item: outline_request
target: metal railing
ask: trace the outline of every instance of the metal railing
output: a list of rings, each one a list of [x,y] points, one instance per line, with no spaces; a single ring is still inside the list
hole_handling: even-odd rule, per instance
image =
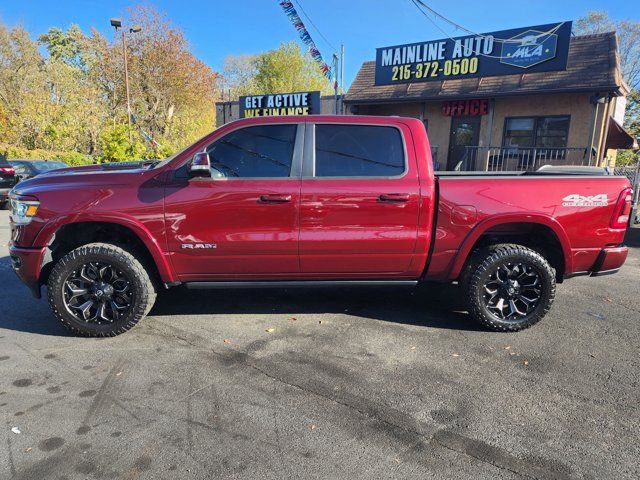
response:
[[[634,187],[640,183],[640,160],[636,165],[615,166],[613,170],[615,175],[621,175],[626,176]]]
[[[541,148],[530,148],[468,146],[460,162],[455,166],[454,170],[461,171],[534,171],[545,165],[551,165],[555,166],[564,165],[587,166],[596,165],[596,157],[595,152],[587,147]]]
[[[626,176],[629,180],[634,191],[633,202],[634,205],[638,205],[640,201],[640,158],[638,158],[637,162],[634,164],[623,166],[616,166],[613,170],[615,175],[621,175]]]
[[[435,170],[438,170],[439,168],[438,153],[439,147],[435,145],[430,145],[432,160],[434,167]]]

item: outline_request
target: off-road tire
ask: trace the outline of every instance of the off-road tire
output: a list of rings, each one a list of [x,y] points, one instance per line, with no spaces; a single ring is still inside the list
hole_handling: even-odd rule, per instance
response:
[[[467,302],[469,314],[477,321],[491,330],[502,332],[514,332],[524,330],[539,322],[548,312],[554,300],[556,287],[555,276],[555,271],[544,257],[539,253],[522,245],[514,244],[499,244],[480,249],[474,254],[462,278],[463,291],[467,293]],[[485,297],[485,286],[492,274],[501,265],[507,263],[513,264],[518,262],[531,266],[539,276],[541,291],[537,305],[525,317],[507,320],[500,318],[489,310]]]
[[[75,335],[93,337],[103,337],[116,336],[129,330],[148,314],[154,304],[156,297],[156,291],[153,283],[148,273],[139,261],[131,253],[116,245],[104,243],[92,243],[74,249],[59,260],[50,273],[47,284],[48,290],[48,301],[53,312],[60,322]],[[80,321],[66,309],[63,294],[65,281],[72,272],[88,262],[102,262],[111,264],[126,275],[130,280],[132,292],[132,301],[128,311],[121,317],[111,323],[102,325]]]

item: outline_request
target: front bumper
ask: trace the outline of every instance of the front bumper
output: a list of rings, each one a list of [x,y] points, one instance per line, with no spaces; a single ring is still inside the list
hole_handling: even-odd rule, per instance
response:
[[[628,255],[628,248],[624,246],[612,247],[602,249],[591,271],[591,276],[598,276],[612,274],[618,272],[620,268],[624,263]]]
[[[22,282],[28,286],[35,298],[41,298],[40,285],[39,280],[44,256],[47,249],[46,247],[38,248],[22,248],[14,246],[10,246],[9,251],[13,269]]]

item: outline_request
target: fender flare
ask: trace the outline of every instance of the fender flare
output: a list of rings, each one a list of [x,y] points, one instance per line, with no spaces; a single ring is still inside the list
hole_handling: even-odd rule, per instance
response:
[[[542,225],[551,229],[556,236],[561,246],[565,265],[565,272],[572,272],[573,268],[570,241],[568,236],[561,224],[554,218],[550,216],[541,214],[528,214],[524,215],[515,213],[513,214],[502,214],[489,217],[478,223],[469,233],[464,240],[455,257],[449,273],[449,278],[454,279],[458,278],[471,251],[477,240],[490,229],[503,224],[516,223],[525,223]]]
[[[87,214],[82,212],[78,214],[61,216],[51,220],[47,224],[37,235],[33,245],[48,246],[55,235],[63,226],[79,223],[90,223],[95,222],[116,224],[132,231],[145,246],[151,255],[153,259],[159,274],[163,282],[170,283],[177,281],[175,275],[158,241],[143,224],[139,223],[135,218],[119,212],[118,215],[106,213],[93,213]]]

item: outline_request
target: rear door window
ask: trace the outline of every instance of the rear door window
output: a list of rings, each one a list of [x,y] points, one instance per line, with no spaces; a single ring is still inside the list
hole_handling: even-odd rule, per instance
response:
[[[316,124],[315,129],[315,177],[392,177],[402,175],[405,171],[405,153],[401,133],[397,128],[385,126]]]

